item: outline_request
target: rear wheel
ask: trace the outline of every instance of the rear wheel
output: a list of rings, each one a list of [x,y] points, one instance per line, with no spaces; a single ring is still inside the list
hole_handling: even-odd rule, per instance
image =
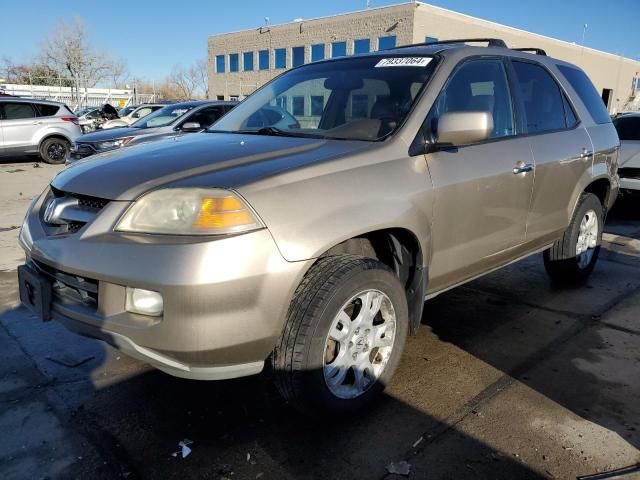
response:
[[[45,140],[40,147],[40,156],[45,163],[54,164],[61,164],[65,162],[70,146],[69,142],[63,138],[53,137]]]
[[[377,260],[351,255],[339,255],[322,258],[311,268],[296,291],[281,339],[273,355],[273,365],[276,384],[281,394],[296,408],[307,413],[347,413],[362,408],[375,399],[389,381],[398,364],[407,334],[408,318],[406,297],[403,286],[389,268]]]
[[[579,201],[571,223],[561,239],[555,242],[551,248],[544,252],[544,263],[547,272],[554,280],[563,283],[575,283],[585,280],[592,272],[599,255],[603,224],[603,208],[598,197],[590,193],[583,193]]]

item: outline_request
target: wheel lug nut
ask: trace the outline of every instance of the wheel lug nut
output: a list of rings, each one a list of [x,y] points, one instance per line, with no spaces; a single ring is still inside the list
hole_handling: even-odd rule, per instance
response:
[[[349,343],[349,347],[353,347],[353,343],[351,340]]]
[[[355,335],[359,334],[360,329],[358,328],[357,327],[354,333],[357,334]]]
[[[369,328],[368,330],[367,328],[365,331],[365,334],[369,334],[370,332]]]
[[[355,360],[357,359],[357,353],[353,353],[352,357],[354,361]]]

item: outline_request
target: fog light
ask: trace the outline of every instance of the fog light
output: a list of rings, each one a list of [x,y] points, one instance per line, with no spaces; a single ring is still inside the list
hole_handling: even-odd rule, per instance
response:
[[[160,316],[163,312],[163,300],[161,294],[157,292],[138,288],[128,287],[126,289],[126,310],[133,313],[155,316]]]

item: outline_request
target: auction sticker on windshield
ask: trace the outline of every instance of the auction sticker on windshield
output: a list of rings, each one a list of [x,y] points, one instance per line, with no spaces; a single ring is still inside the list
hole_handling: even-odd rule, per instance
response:
[[[376,68],[381,67],[423,67],[428,65],[431,61],[433,57],[395,57],[391,58],[385,58],[380,60],[375,66]]]

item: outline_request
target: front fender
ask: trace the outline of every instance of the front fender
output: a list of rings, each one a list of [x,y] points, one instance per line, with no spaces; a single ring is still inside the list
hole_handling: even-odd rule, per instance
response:
[[[432,207],[432,188],[424,156],[394,158],[385,148],[375,152],[377,158],[392,159],[376,161],[366,154],[279,175],[238,189],[258,213],[271,233],[284,258],[291,262],[317,258],[332,247],[346,240],[372,231],[389,228],[403,228],[413,233],[420,243],[422,251],[428,258]]]

